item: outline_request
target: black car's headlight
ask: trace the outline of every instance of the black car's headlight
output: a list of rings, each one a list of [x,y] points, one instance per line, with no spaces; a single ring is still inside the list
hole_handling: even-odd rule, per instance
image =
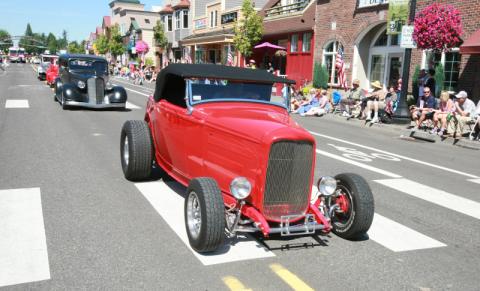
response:
[[[85,82],[84,82],[80,80],[80,81],[77,82],[77,86],[81,89],[84,89],[86,86]]]
[[[114,86],[109,80],[106,84],[106,89],[108,90],[112,90]]]

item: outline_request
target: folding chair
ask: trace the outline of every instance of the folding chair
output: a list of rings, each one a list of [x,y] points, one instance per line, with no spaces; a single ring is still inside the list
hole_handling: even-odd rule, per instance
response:
[[[332,96],[333,110],[333,114],[337,113],[341,111],[340,109],[340,105],[341,99],[342,97],[340,92],[338,91],[333,91]]]
[[[479,140],[480,136],[480,133],[478,133],[475,137],[475,128],[478,126],[480,126],[479,121],[480,120],[478,117],[475,119],[470,120],[472,121],[467,122],[467,124],[469,127],[469,131],[470,131],[469,135],[469,139],[472,140]]]

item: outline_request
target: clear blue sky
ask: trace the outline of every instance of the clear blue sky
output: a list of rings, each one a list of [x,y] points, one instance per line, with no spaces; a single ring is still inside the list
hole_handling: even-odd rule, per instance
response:
[[[22,0],[18,1],[10,0],[0,0],[0,29],[5,29],[12,35],[23,35],[26,29],[27,23],[31,24],[33,32],[46,33],[51,32],[57,36],[60,36],[64,28],[67,32],[69,41],[75,40],[79,41],[88,38],[90,32],[94,32],[96,27],[102,25],[102,17],[110,15],[109,4],[111,0]],[[146,9],[150,9],[152,5],[158,6],[162,5],[163,0],[139,0],[146,5]]]

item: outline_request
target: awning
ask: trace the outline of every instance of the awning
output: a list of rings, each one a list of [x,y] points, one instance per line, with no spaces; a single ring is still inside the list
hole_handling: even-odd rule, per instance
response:
[[[253,48],[258,49],[264,48],[267,49],[286,50],[286,48],[276,45],[272,44],[268,42],[264,42],[264,43],[258,45]]]
[[[463,54],[480,54],[480,30],[478,30],[472,34],[460,47],[460,53]]]

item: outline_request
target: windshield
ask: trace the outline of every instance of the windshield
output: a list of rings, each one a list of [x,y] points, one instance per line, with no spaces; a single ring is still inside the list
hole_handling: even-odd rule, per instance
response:
[[[69,62],[69,68],[72,70],[90,70],[90,71],[94,70],[99,74],[106,74],[108,73],[107,68],[107,64],[105,61],[89,59],[71,59]]]
[[[18,51],[14,49],[10,49],[9,52],[10,55],[17,55]]]
[[[204,102],[227,101],[238,101],[249,102],[266,103],[288,108],[288,97],[281,94],[281,88],[282,84],[265,84],[255,83],[237,82],[225,80],[205,79],[192,79],[187,82],[190,84],[190,93],[192,105]]]
[[[53,60],[57,59],[54,57],[43,57],[42,60],[43,63],[53,63]]]

